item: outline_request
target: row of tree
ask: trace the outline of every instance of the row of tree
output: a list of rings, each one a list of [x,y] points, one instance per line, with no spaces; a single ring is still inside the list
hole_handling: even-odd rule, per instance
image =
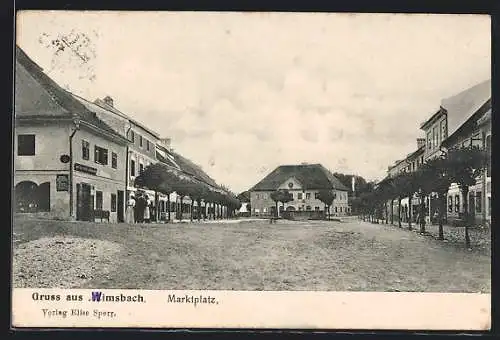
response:
[[[143,171],[135,180],[135,185],[155,191],[155,196],[161,193],[167,196],[167,206],[168,220],[171,221],[170,208],[170,194],[176,193],[182,207],[185,198],[189,197],[191,200],[190,219],[206,219],[229,218],[234,216],[236,211],[241,207],[241,203],[232,192],[222,186],[215,188],[204,183],[194,179],[189,176],[185,176],[161,163],[156,163],[148,166]],[[182,208],[181,211],[176,210],[178,219],[182,220]],[[156,210],[158,215],[159,200],[156,198]],[[203,204],[209,211],[208,216],[205,213],[207,209],[201,209]],[[197,202],[197,209],[194,209],[194,202]],[[193,215],[196,210],[196,216]]]
[[[476,146],[450,149],[437,158],[430,159],[414,172],[404,172],[394,177],[383,179],[373,190],[364,193],[354,199],[352,203],[362,213],[362,218],[377,222],[385,217],[385,223],[388,223],[387,203],[390,202],[391,216],[391,223],[393,223],[393,201],[398,200],[398,224],[401,228],[401,200],[409,197],[408,210],[412,212],[412,198],[416,196],[419,200],[418,222],[420,227],[420,232],[425,233],[425,198],[434,192],[437,196],[437,206],[439,229],[439,239],[444,239],[443,230],[443,223],[446,218],[446,198],[451,184],[456,183],[460,189],[463,199],[462,213],[459,218],[465,228],[465,246],[470,247],[469,227],[473,225],[472,214],[469,213],[468,200],[469,188],[477,183],[475,182],[488,166],[489,156],[484,150]],[[410,230],[412,229],[411,217],[408,221]]]

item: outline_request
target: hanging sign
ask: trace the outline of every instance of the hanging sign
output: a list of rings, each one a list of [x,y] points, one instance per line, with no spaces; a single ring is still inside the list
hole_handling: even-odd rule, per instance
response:
[[[66,174],[56,175],[56,190],[59,191],[68,191],[69,187],[69,176]]]

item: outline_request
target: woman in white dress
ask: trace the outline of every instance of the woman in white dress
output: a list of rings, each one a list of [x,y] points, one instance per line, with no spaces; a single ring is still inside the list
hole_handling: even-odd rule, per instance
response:
[[[136,202],[135,203],[135,198],[133,194],[131,194],[127,203],[126,212],[126,223],[132,224],[135,222],[134,219],[134,209]]]
[[[150,223],[150,207],[151,203],[148,197],[148,196],[145,197],[146,201],[146,205],[144,209],[144,220],[146,223]]]

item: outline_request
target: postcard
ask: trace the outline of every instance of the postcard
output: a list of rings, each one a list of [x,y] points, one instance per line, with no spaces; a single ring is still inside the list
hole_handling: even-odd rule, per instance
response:
[[[79,327],[407,330],[490,330],[491,321],[491,20],[485,15],[233,12],[18,11],[16,15],[15,67],[12,274],[12,327],[66,328]]]

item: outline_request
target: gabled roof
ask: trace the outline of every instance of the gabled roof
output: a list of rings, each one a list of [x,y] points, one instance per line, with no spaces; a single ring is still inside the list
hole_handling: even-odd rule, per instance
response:
[[[35,117],[39,118],[48,117],[54,117],[69,118],[76,116],[83,122],[85,122],[121,140],[124,138],[116,132],[108,125],[97,117],[95,113],[89,110],[69,92],[65,90],[43,72],[43,69],[30,59],[22,49],[16,46],[16,74],[15,105],[15,115],[20,118],[25,117]]]
[[[188,159],[175,152],[169,153],[174,156],[175,163],[179,166],[182,171],[207,184],[213,187],[217,187],[217,183],[209,176],[204,172],[202,168],[194,163]]]
[[[111,112],[123,118],[127,119],[132,123],[137,126],[138,126],[152,135],[156,138],[160,139],[160,135],[156,132],[147,127],[143,124],[134,119],[117,109],[113,106],[111,106],[106,103],[101,99],[95,99],[94,104]]]
[[[270,191],[277,190],[282,183],[292,177],[295,177],[302,184],[305,189],[313,190],[334,188],[335,189],[348,191],[349,189],[344,185],[328,170],[320,164],[302,164],[298,165],[283,165],[278,167],[253,187],[249,191]]]
[[[491,98],[491,78],[474,86],[451,97],[442,100],[441,106],[447,111],[448,131],[448,136],[452,135],[475,113]]]

